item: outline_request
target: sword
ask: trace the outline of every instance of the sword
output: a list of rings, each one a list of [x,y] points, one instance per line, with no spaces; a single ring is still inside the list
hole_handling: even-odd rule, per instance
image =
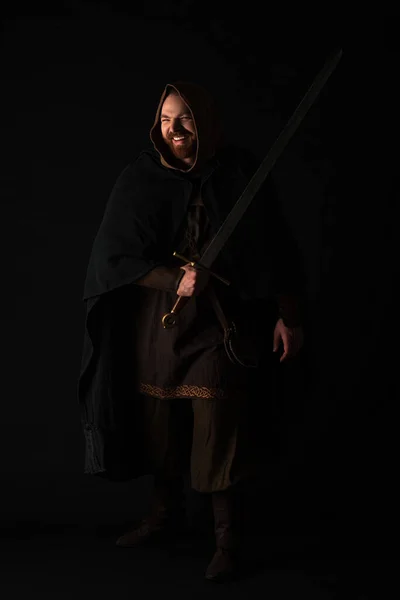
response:
[[[306,93],[257,170],[204,252],[199,261],[193,263],[196,268],[209,271],[210,275],[220,278],[216,274],[211,272],[210,268],[237,225],[284,149],[304,118],[328,79],[336,67],[342,55],[342,49],[339,49],[330,57],[317,75]],[[176,325],[178,315],[190,299],[190,297],[179,296],[171,311],[163,316],[162,321],[163,328],[171,328]],[[175,253],[173,254],[191,264],[191,261]]]

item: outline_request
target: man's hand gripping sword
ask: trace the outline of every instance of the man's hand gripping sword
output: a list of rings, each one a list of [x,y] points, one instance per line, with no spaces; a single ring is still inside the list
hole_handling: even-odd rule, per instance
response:
[[[182,309],[186,306],[187,302],[190,300],[190,296],[179,296],[173,307],[171,311],[163,316],[162,320],[162,324],[165,329],[171,328],[175,326],[177,322],[177,318]],[[226,285],[230,285],[229,281],[204,267],[200,263],[196,261],[192,261],[174,251],[173,255],[188,264],[192,267],[199,270],[207,271],[209,275],[216,278]]]

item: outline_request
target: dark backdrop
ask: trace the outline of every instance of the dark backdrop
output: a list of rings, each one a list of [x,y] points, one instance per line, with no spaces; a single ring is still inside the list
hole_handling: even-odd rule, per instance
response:
[[[133,9],[117,2],[64,4],[64,9],[23,6],[3,14],[1,58],[2,120],[1,204],[2,208],[2,326],[3,348],[1,443],[1,521],[5,529],[20,524],[82,523],[86,520],[104,521],[137,509],[146,481],[112,484],[83,475],[83,443],[76,392],[84,323],[82,291],[89,252],[113,184],[122,169],[149,141],[148,134],[164,84],[175,79],[192,79],[207,86],[222,103],[229,137],[263,157],[329,54],[338,46],[344,48],[341,62],[273,170],[282,194],[283,208],[304,255],[308,279],[309,320],[307,346],[298,361],[278,368],[274,451],[266,468],[265,492],[275,520],[292,528],[344,533],[339,552],[362,551],[372,532],[384,535],[387,526],[393,527],[398,450],[396,426],[398,335],[395,283],[398,273],[395,249],[397,235],[395,177],[396,120],[393,72],[397,68],[396,19],[311,14],[289,20],[281,15],[263,16],[256,4],[246,3],[246,14],[209,3],[152,1],[150,8]],[[382,546],[367,545],[374,552],[382,552]]]

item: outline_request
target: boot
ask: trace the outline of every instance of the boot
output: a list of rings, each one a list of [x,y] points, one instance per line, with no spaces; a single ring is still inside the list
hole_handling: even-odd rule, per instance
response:
[[[183,491],[183,479],[179,479],[174,481],[164,482],[155,484],[152,506],[149,515],[142,519],[138,524],[117,539],[116,545],[120,547],[134,547],[149,542],[155,542],[172,541],[178,537],[184,530],[185,526],[185,515],[183,505],[184,494]]]
[[[241,531],[241,508],[239,504],[239,498],[235,489],[231,488],[225,491],[212,493],[212,502],[214,518],[214,527],[216,543],[216,551],[205,573],[205,578],[211,581],[221,583],[233,579],[237,574],[239,563],[239,554]]]

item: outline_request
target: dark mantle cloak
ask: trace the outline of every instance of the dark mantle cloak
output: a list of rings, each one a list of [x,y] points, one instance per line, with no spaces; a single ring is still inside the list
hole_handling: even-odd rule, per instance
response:
[[[248,151],[229,145],[219,147],[198,173],[188,173],[166,167],[155,148],[144,149],[120,174],[112,191],[91,251],[84,288],[85,322],[82,359],[78,385],[78,396],[86,445],[85,472],[121,481],[145,475],[141,461],[141,433],[135,419],[135,371],[132,359],[132,335],[135,313],[136,281],[158,266],[182,266],[172,255],[176,247],[176,236],[181,229],[187,212],[195,177],[200,186],[202,198],[210,223],[212,234],[216,233],[258,166],[258,162]],[[225,304],[236,318],[249,314],[256,320],[259,351],[272,352],[271,326],[280,314],[290,327],[301,323],[301,300],[303,296],[305,279],[301,254],[283,216],[272,180],[269,176],[212,267],[214,271],[230,281],[232,285],[225,292]]]

